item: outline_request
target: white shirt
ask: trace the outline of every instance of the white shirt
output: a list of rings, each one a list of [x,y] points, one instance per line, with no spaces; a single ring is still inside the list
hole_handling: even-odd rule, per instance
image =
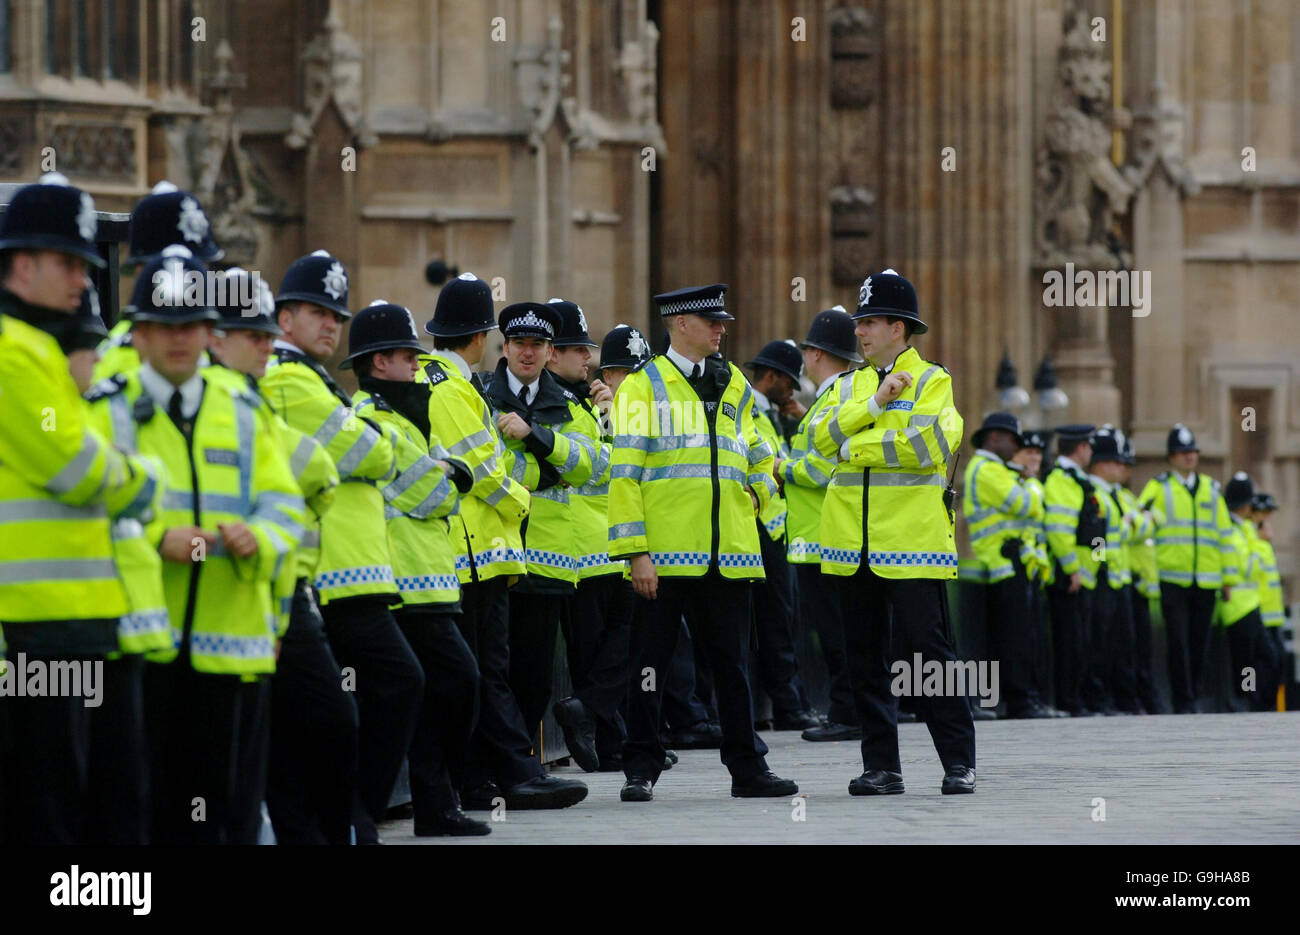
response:
[[[1007,463],[1001,457],[986,449],[980,448],[975,451],[977,456],[983,456],[992,460],[998,463],[1005,464]]]
[[[1068,469],[1071,468],[1077,470],[1082,471],[1078,464],[1068,457],[1063,455],[1058,455],[1056,461],[1057,465]]]
[[[1197,474],[1194,472],[1188,475],[1184,475],[1177,471],[1173,471],[1174,474],[1186,488],[1194,489],[1198,481]]]
[[[1102,478],[1094,474],[1089,474],[1088,476],[1093,484],[1104,492],[1109,493],[1112,489],[1111,485]]]
[[[465,360],[458,352],[448,349],[435,350],[434,355],[441,357],[454,365],[456,368],[466,380],[472,380],[472,372],[468,364]]]
[[[303,350],[292,343],[282,338],[276,338],[273,343],[273,349],[281,349],[290,351],[307,356]]]
[[[506,373],[509,387],[512,395],[518,398],[521,390],[525,385],[507,368]],[[539,390],[540,381],[540,377],[526,386],[528,390],[525,405],[531,405],[536,398]]]
[[[689,378],[696,367],[699,366],[699,371],[702,375],[704,371],[704,365],[703,361],[696,362],[691,360],[670,346],[665,354],[683,374],[685,376]]]
[[[842,376],[844,376],[844,373],[839,373],[829,377],[818,386],[816,392],[816,397],[819,397]]]
[[[147,363],[143,363],[139,370],[139,377],[142,387],[166,413],[169,407],[173,392],[178,388],[181,393],[181,405],[182,415],[187,419],[193,419],[197,413],[202,399],[204,384],[201,374],[197,372],[177,388]]]
[[[754,388],[753,393],[754,401],[757,408],[765,414],[770,414],[772,407],[770,400],[762,393]]]

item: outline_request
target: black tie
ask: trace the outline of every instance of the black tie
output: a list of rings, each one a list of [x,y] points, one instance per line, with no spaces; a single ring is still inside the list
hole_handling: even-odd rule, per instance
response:
[[[694,364],[691,374],[689,378],[692,382],[697,381],[702,375],[700,364]]]
[[[174,390],[169,402],[168,411],[169,416],[179,430],[184,434],[188,436],[188,430],[182,408],[182,394],[179,388]]]
[[[518,397],[521,404],[526,410],[528,407],[528,402],[529,388],[526,386],[522,386],[518,394]]]
[[[877,369],[876,372],[878,376],[878,383],[882,383],[888,374],[888,371],[884,369]]]

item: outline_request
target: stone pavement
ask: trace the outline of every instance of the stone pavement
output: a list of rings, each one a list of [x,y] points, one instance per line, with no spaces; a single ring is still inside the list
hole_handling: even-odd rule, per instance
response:
[[[764,733],[773,771],[800,784],[798,805],[787,799],[740,800],[729,797],[729,780],[716,751],[680,751],[681,763],[660,778],[653,803],[620,803],[621,774],[583,774],[573,766],[557,769],[559,775],[583,777],[591,791],[585,802],[564,811],[509,811],[488,837],[458,840],[488,846],[504,844],[791,843],[1295,843],[1300,837],[1300,712],[978,722],[978,790],[973,796],[942,796],[938,790],[942,773],[924,724],[901,725],[900,740],[906,794],[881,798],[854,798],[847,795],[847,782],[862,771],[857,743],[806,743],[795,733]],[[380,833],[387,844],[450,843],[452,838],[416,839],[409,820],[385,824]],[[1104,799],[1105,821],[1094,820],[1098,798]]]

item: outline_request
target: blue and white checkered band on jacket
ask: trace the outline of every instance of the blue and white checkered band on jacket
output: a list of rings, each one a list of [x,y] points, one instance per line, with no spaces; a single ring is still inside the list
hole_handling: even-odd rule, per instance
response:
[[[554,336],[554,330],[551,324],[538,316],[531,310],[507,324],[506,333],[507,337],[541,337],[552,340]]]
[[[661,316],[668,316],[711,309],[725,309],[725,295],[720,295],[701,298],[691,298],[666,302],[660,305]]]

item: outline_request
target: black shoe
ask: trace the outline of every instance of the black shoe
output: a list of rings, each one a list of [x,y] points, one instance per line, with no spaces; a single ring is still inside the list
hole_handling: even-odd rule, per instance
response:
[[[665,759],[675,765],[679,762],[679,757],[677,753],[671,749],[667,749],[665,752]]]
[[[970,705],[972,720],[977,721],[989,721],[998,719],[996,712],[993,708],[987,708],[977,704]]]
[[[582,701],[573,696],[556,702],[551,710],[562,730],[567,748],[575,763],[585,772],[594,772],[600,769],[600,760],[595,748],[595,724]]]
[[[829,722],[824,726],[811,728],[803,731],[801,735],[803,740],[813,742],[850,741],[860,741],[862,737],[861,726],[856,726]]]
[[[662,770],[665,771],[672,769],[674,765],[675,761],[668,756],[666,751],[665,755]]]
[[[779,778],[770,769],[763,772],[743,779],[733,778],[731,788],[731,797],[754,798],[792,796],[798,792],[798,785],[793,781]]]
[[[775,716],[773,720],[773,726],[776,731],[801,731],[816,728],[821,725],[822,721],[809,711],[800,711],[789,714]]]
[[[626,780],[620,792],[620,800],[626,802],[648,802],[653,800],[653,783],[649,779],[634,777]]]
[[[975,792],[975,769],[963,766],[954,766],[947,769],[941,787],[942,794],[966,794]]]
[[[471,818],[460,809],[453,807],[435,815],[433,820],[427,823],[421,820],[415,821],[414,834],[418,837],[455,836],[483,836],[491,833],[491,827],[486,823]]]
[[[1043,719],[1052,718],[1054,715],[1044,708],[1040,706],[1030,706],[1008,711],[1006,715],[1006,719]]]
[[[918,715],[914,712],[900,710],[897,719],[897,723],[915,723],[920,720]]]
[[[489,781],[480,785],[464,789],[460,795],[463,810],[490,810],[495,807],[493,800],[503,798],[500,788],[493,782]]]
[[[511,787],[505,794],[506,808],[519,810],[532,809],[556,809],[570,807],[586,798],[588,790],[585,784],[578,780],[565,779],[548,775],[543,775]]]
[[[414,817],[414,807],[412,803],[408,802],[400,805],[390,807],[386,810],[384,821],[388,822],[408,819]]]
[[[687,730],[675,732],[669,737],[668,745],[680,749],[720,749],[722,745],[722,732],[720,727],[707,722],[702,722]]]
[[[754,726],[755,731],[767,732],[773,729],[773,723],[772,719],[755,719]]]
[[[848,788],[849,794],[854,796],[902,794],[905,790],[901,773],[881,770],[868,770],[858,777],[850,781]]]

